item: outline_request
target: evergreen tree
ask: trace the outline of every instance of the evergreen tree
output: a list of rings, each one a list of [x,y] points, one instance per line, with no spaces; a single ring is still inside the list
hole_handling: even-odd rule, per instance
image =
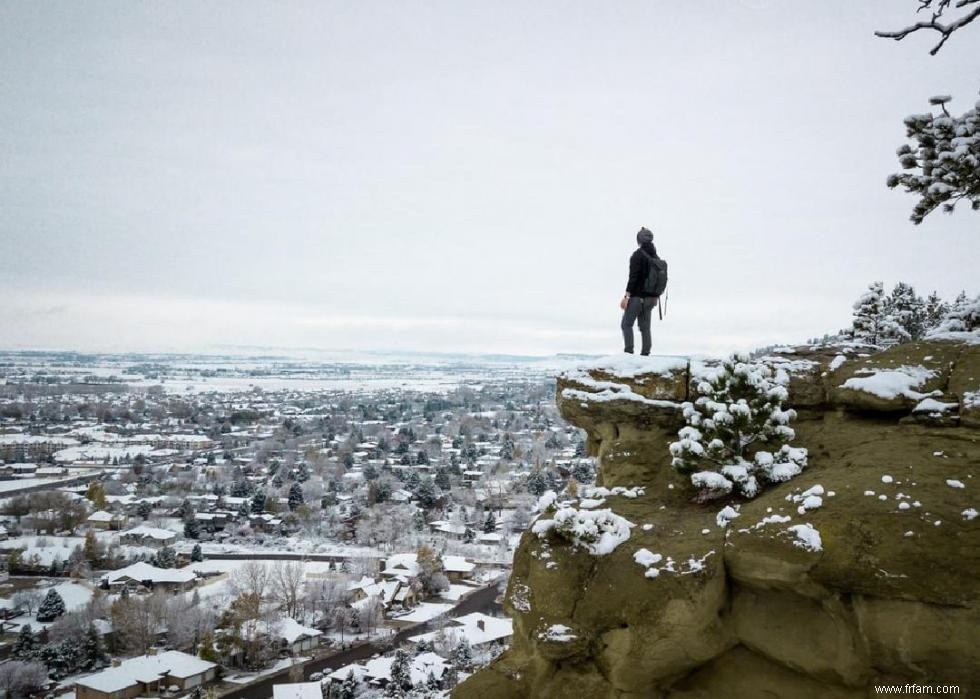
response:
[[[443,491],[449,491],[451,487],[451,483],[449,473],[446,468],[439,468],[436,472],[434,480],[435,484]]]
[[[356,699],[358,691],[358,682],[354,675],[353,669],[351,670],[343,682],[340,689],[339,699]]]
[[[203,557],[202,550],[200,544],[195,544],[193,548],[189,559],[193,562],[199,562],[203,561]]]
[[[277,489],[283,486],[284,482],[280,474],[276,473],[273,478],[272,483],[273,487]]]
[[[290,510],[293,511],[304,504],[304,497],[301,486],[299,482],[294,482],[289,489],[288,498],[288,505]]]
[[[912,286],[903,282],[898,282],[891,293],[888,307],[894,319],[904,331],[903,335],[909,339],[916,340],[921,338],[925,330],[925,302],[921,297],[917,296]]]
[[[590,465],[584,461],[579,461],[574,467],[572,471],[572,475],[579,483],[590,483],[594,478],[594,472]]]
[[[255,514],[261,514],[266,509],[266,493],[261,490],[257,490],[252,498],[251,505],[251,512]]]
[[[419,501],[420,505],[424,508],[428,509],[432,507],[438,499],[438,495],[435,484],[430,476],[426,476],[419,480],[418,486],[414,492]]]
[[[461,639],[451,652],[449,660],[453,667],[460,671],[466,671],[472,664],[472,652],[469,644],[465,639]]]
[[[907,334],[891,314],[890,303],[884,292],[882,282],[872,282],[865,293],[855,302],[853,315],[852,332],[855,339],[872,345],[882,345],[893,344],[907,338]]]
[[[942,300],[934,290],[926,299],[925,312],[925,322],[926,330],[931,330],[937,327],[941,322],[949,309],[949,304]]]
[[[82,642],[81,653],[82,657],[81,661],[82,669],[86,671],[94,671],[108,664],[108,657],[97,630],[91,622],[86,631],[85,636]]]
[[[51,588],[39,606],[36,617],[39,622],[49,622],[64,614],[66,609],[63,599],[54,588]]]
[[[195,540],[200,537],[200,523],[194,517],[189,519],[185,520],[183,530],[185,538]]]
[[[149,502],[145,501],[141,501],[137,507],[137,514],[144,520],[148,519],[148,518],[152,512],[152,506]]]
[[[787,400],[789,377],[783,369],[776,369],[765,363],[751,363],[747,356],[734,355],[696,384],[696,401],[682,403],[682,413],[687,424],[678,433],[679,440],[668,445],[673,466],[684,473],[692,472],[691,481],[701,491],[699,498],[708,499],[729,494],[735,486],[746,497],[754,497],[760,490],[759,478],[772,482],[789,480],[806,466],[806,450],[792,448],[787,444],[796,434],[787,424],[797,416],[793,409],[783,409],[783,403]],[[758,449],[769,445],[773,452]]]
[[[396,651],[394,660],[391,667],[391,678],[390,682],[403,690],[410,690],[413,686],[411,678],[411,658],[406,650],[400,648]]]
[[[491,533],[496,531],[497,523],[492,511],[488,510],[483,526],[484,533]]]
[[[35,659],[38,655],[40,648],[40,644],[34,635],[30,624],[24,624],[21,629],[11,651],[12,657],[23,660],[28,660]]]
[[[304,462],[299,464],[297,471],[296,478],[297,482],[303,483],[309,480],[311,475],[309,470],[309,466]]]
[[[249,483],[242,477],[240,477],[234,481],[231,488],[231,496],[236,497],[248,497],[250,493]]]
[[[189,500],[185,498],[182,502],[178,510],[178,516],[182,519],[186,521],[187,519],[192,518],[195,513],[194,509],[192,505]]]
[[[174,568],[176,564],[176,555],[174,549],[168,546],[164,546],[158,550],[154,557],[152,562],[156,567],[165,569]]]
[[[541,470],[534,470],[528,477],[526,485],[528,492],[538,497],[548,490],[548,484]]]
[[[424,514],[422,510],[416,510],[413,516],[413,524],[416,531],[424,531],[426,524],[426,520]]]
[[[470,527],[466,527],[464,531],[463,538],[463,543],[472,543],[475,539],[475,533]]]

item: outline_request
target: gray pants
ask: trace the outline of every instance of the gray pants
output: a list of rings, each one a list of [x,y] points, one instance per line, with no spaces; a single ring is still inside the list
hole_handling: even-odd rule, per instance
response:
[[[634,352],[634,341],[633,324],[638,323],[641,334],[641,355],[649,355],[652,346],[651,327],[651,316],[653,308],[657,305],[658,297],[641,297],[631,296],[624,311],[621,324],[624,340],[624,350],[630,353]]]

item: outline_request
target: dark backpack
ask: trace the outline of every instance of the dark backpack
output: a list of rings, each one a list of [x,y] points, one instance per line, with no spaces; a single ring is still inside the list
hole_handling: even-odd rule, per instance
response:
[[[648,266],[647,273],[643,288],[643,295],[649,297],[660,297],[664,292],[667,284],[668,276],[668,265],[666,261],[643,252],[644,256],[647,258]]]

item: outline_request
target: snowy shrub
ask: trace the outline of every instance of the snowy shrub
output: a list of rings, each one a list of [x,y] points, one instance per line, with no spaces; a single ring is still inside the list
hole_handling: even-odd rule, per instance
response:
[[[543,538],[548,532],[554,532],[577,546],[586,547],[592,555],[606,555],[630,537],[630,529],[635,525],[609,509],[597,510],[581,510],[570,507],[561,507],[554,514],[553,519],[540,519],[533,524],[532,532]]]
[[[941,114],[926,113],[909,116],[904,121],[908,138],[914,141],[913,145],[905,144],[897,149],[900,165],[909,172],[888,176],[887,186],[891,188],[902,186],[906,191],[920,195],[910,218],[914,224],[920,224],[927,215],[940,206],[950,214],[959,200],[966,200],[974,210],[980,210],[980,102],[960,116],[951,116],[945,105],[950,99],[947,95],[931,98],[930,103],[941,108]]]
[[[801,472],[807,461],[806,449],[791,447],[786,443],[796,435],[788,423],[797,416],[794,410],[782,408],[788,397],[789,376],[785,371],[760,362],[751,363],[745,356],[734,355],[698,382],[695,388],[698,398],[681,406],[686,424],[678,433],[678,440],[669,445],[673,466],[680,471],[691,474],[691,482],[700,492],[700,500],[721,497],[735,491],[747,497],[755,497],[763,482],[784,482]],[[768,445],[773,451],[761,450]]]

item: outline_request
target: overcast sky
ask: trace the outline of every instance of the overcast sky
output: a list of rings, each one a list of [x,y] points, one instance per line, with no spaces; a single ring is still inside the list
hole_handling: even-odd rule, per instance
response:
[[[657,353],[704,353],[800,340],[847,325],[852,301],[870,280],[909,280],[919,291],[980,291],[980,216],[964,207],[952,216],[936,212],[917,228],[907,220],[915,199],[883,184],[896,167],[904,115],[928,110],[928,96],[949,92],[956,113],[969,108],[980,90],[980,27],[968,27],[931,58],[932,37],[914,36],[900,43],[874,38],[873,31],[914,22],[914,0],[618,2],[47,2],[6,0],[0,14],[0,348],[214,351],[220,345],[535,353],[620,351],[619,306],[636,229],[648,226],[671,272],[668,318],[654,327]]]

